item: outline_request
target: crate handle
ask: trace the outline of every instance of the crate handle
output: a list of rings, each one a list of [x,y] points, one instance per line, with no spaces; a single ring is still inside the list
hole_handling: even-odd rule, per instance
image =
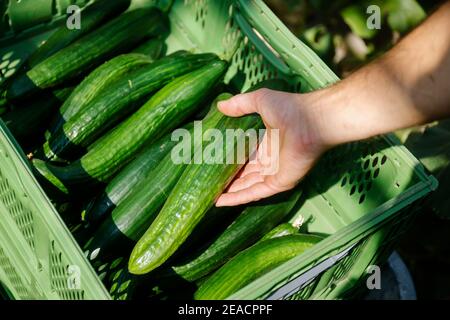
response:
[[[314,51],[292,34],[288,29],[276,16],[264,2],[260,0],[235,0],[237,21],[243,29],[243,31],[267,59],[277,67],[280,66],[280,59],[291,71],[287,74],[294,74],[303,78],[308,84],[308,90],[316,90],[330,85],[340,80],[337,76],[314,52]],[[260,37],[254,32],[256,31],[261,35]],[[272,52],[277,52],[277,56]],[[238,18],[241,14],[242,19]],[[243,24],[241,20],[245,21]]]
[[[260,33],[248,23],[246,19],[238,12],[235,12],[234,17],[235,20],[239,26],[241,31],[245,34],[248,38],[258,50],[266,59],[268,61],[282,73],[286,75],[292,75],[292,71],[281,58],[280,56]]]

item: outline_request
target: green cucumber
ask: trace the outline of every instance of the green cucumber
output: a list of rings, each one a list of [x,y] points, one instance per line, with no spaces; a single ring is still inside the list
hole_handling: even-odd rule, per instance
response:
[[[317,243],[322,240],[322,237],[311,235],[298,234],[296,235],[288,235],[267,240],[260,242],[238,254],[224,265],[204,282],[197,291],[193,297],[197,300],[218,300],[225,299],[250,283],[260,277],[287,261],[303,253]]]
[[[66,88],[44,93],[31,102],[22,101],[6,114],[2,116],[2,119],[22,147],[30,147],[31,140],[38,137],[42,134],[45,127],[52,115],[67,97],[72,92],[73,88]],[[30,106],[27,105],[29,102]]]
[[[114,178],[107,186],[104,193],[103,193],[91,203],[85,214],[84,219],[91,224],[95,224],[103,219],[126,198],[131,194],[140,180],[153,173],[157,165],[173,147],[176,143],[172,138],[170,133],[145,149],[118,174]],[[213,109],[217,101],[228,99],[232,95],[228,94],[221,94],[213,103]],[[189,130],[192,125],[190,124],[184,127]],[[205,119],[206,119],[213,113],[209,112]]]
[[[61,127],[42,148],[46,159],[51,159],[55,157],[72,159],[92,143],[120,120],[127,116],[139,107],[143,99],[169,82],[174,78],[185,74],[202,66],[211,61],[217,61],[217,56],[210,54],[188,55],[179,54],[163,58],[147,66],[142,67],[115,82],[109,89],[104,91]]]
[[[118,205],[112,212],[111,216],[106,219],[95,234],[93,239],[86,248],[89,260],[94,260],[98,259],[102,260],[109,259],[120,254],[127,254],[134,244],[140,238],[150,225],[161,208],[176,183],[186,168],[186,164],[177,164],[173,162],[173,156],[172,152],[168,152],[158,165],[152,169],[148,168],[139,175],[136,176],[136,181],[131,181],[132,187],[123,186],[128,190],[126,197],[123,197]],[[220,112],[216,109],[217,99],[212,108],[216,112],[207,115],[202,123],[203,131],[217,127],[218,123],[222,116]],[[191,138],[190,156],[194,155],[194,150],[200,146]],[[188,125],[185,130],[189,129],[189,136],[197,134],[194,130],[198,127],[192,125]],[[232,95],[222,95],[218,98],[228,98]],[[147,161],[144,159],[138,159],[142,161]]]
[[[131,255],[129,266],[130,273],[143,274],[151,271],[161,265],[179,248],[202,219],[215,200],[221,193],[240,168],[239,164],[208,164],[207,159],[203,165],[192,165],[188,167],[172,192],[159,215],[135,247]],[[259,116],[252,115],[236,119],[223,118],[223,121],[227,121],[231,129],[242,129],[241,134],[248,129],[263,129],[263,124]],[[286,81],[263,81],[250,90],[254,90],[263,87],[286,88]],[[234,150],[235,141],[225,141],[223,153],[225,156],[228,150]]]
[[[175,144],[171,139],[171,134],[169,134],[144,149],[141,153],[113,178],[106,188],[104,192],[91,203],[86,211],[84,218],[89,224],[94,225],[101,221],[129,195],[133,192],[135,186],[140,182],[143,177],[153,170],[170,151]]]
[[[214,61],[199,69],[176,79],[167,85],[157,93],[135,113],[119,125],[104,139],[80,159],[64,167],[59,167],[49,164],[39,167],[41,175],[48,178],[59,187],[64,186],[61,191],[71,186],[89,183],[108,182],[143,146],[158,139],[171,130],[176,128],[194,113],[200,107],[203,100],[208,97],[210,90],[215,87],[222,78],[228,65],[222,61]]]
[[[92,3],[81,10],[80,14],[82,23],[80,29],[69,29],[65,23],[61,26],[44,42],[37,49],[27,60],[27,67],[34,67],[60,50],[71,44],[74,41],[93,30],[106,21],[122,12],[128,8],[130,4],[130,0],[117,0],[113,1],[107,0],[103,0]]]
[[[273,229],[262,238],[259,241],[259,242],[283,236],[297,234],[299,231],[299,227],[294,225],[290,223],[284,223],[279,225]]]
[[[101,260],[109,258],[118,254],[127,253],[127,250],[131,250],[134,244],[149,226],[152,222],[167,198],[168,194],[186,167],[182,164],[174,165],[171,159],[170,152],[153,171],[151,175],[141,181],[135,186],[136,190],[123,200],[102,223],[96,232],[93,239],[85,249],[89,254],[88,259],[93,260],[99,259]]]
[[[297,189],[259,202],[246,207],[240,215],[236,219],[216,240],[198,255],[184,263],[173,267],[172,268],[175,273],[187,281],[195,281],[207,275],[219,267],[239,252],[252,245],[270,231],[287,217],[301,195],[301,190]]]
[[[158,267],[174,254],[202,219],[207,211],[213,206],[214,202],[243,165],[238,160],[211,163],[212,157],[206,157],[202,164],[191,164],[183,173],[158,216],[147,231],[134,248],[129,261],[129,271],[134,274],[145,274]],[[215,148],[219,147],[227,160],[231,156],[235,156],[234,150],[237,144],[246,141],[246,130],[251,129],[259,129],[264,127],[260,117],[256,115],[251,115],[239,118],[223,117],[218,127],[227,129],[220,130],[222,137],[226,136],[225,131],[234,128],[237,138],[223,140],[217,139],[212,143]]]
[[[160,57],[164,56],[167,49],[167,47],[163,39],[159,38],[154,38],[144,43],[132,51],[134,53],[138,53],[142,54],[147,55],[155,60],[159,59]]]
[[[74,116],[87,105],[97,96],[112,85],[117,80],[137,68],[151,63],[159,59],[163,53],[165,44],[163,40],[159,38],[155,38],[145,43],[137,49],[131,54],[126,54],[120,55],[110,60],[97,68],[81,82],[73,93],[63,105],[57,118],[52,125],[49,131],[48,136],[59,130],[63,124]]]
[[[35,66],[25,74],[20,75],[9,84],[5,93],[8,100],[21,99],[43,89],[54,87],[82,75],[116,55],[125,52],[146,38],[164,33],[168,24],[167,19],[163,13],[156,9],[138,9],[127,12],[105,24],[97,30],[89,33]]]
[[[112,59],[100,66],[91,73],[79,84],[71,95],[64,103],[60,109],[60,111],[50,128],[48,135],[50,136],[59,130],[64,124],[66,122],[76,116],[78,112],[86,108],[89,104],[91,102],[104,91],[112,86],[114,82],[123,77],[129,72],[142,66],[149,64],[153,62],[153,58],[140,54],[123,54]]]

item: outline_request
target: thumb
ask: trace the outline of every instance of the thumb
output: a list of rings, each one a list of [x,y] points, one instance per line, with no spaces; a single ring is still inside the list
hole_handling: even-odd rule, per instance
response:
[[[257,91],[249,93],[239,94],[233,97],[228,100],[219,102],[218,107],[219,111],[228,116],[235,117],[239,117],[247,114],[258,113],[258,106],[256,97],[258,93]]]

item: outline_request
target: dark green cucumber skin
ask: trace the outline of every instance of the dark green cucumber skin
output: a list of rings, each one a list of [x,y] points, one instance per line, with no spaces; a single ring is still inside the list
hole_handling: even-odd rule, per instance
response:
[[[197,300],[222,300],[228,297],[251,282],[277,267],[287,261],[299,255],[323,239],[317,236],[297,234],[299,235],[289,235],[262,241],[236,255],[204,282],[197,291],[193,297]]]
[[[122,200],[129,196],[139,182],[149,174],[154,171],[158,164],[170,151],[175,144],[171,139],[171,135],[169,134],[159,140],[155,143],[144,149],[140,154],[115,176],[107,186],[104,193],[93,202],[86,212],[85,220],[92,225],[94,225],[101,221],[115,208],[120,204]]]
[[[294,190],[251,205],[244,209],[236,219],[211,245],[194,258],[181,265],[173,266],[173,271],[187,281],[195,281],[207,275],[225,263],[237,253],[254,244],[262,237],[270,231],[288,216],[301,194],[301,190]]]
[[[157,268],[173,255],[203,218],[205,214],[213,205],[215,201],[242,166],[236,161],[232,164],[208,164],[205,158],[204,164],[192,164],[186,169],[171,193],[160,213],[150,227],[136,245],[132,252],[129,262],[129,271],[134,274],[145,274]],[[259,116],[252,115],[239,118],[222,117],[223,124],[219,123],[218,127],[232,129],[240,128],[244,132],[248,129],[260,129],[264,126]],[[236,139],[225,139],[223,146],[225,155],[236,146]]]
[[[171,190],[174,186],[185,168],[185,165],[174,165],[169,154],[162,160],[160,165],[156,167],[153,175],[142,181],[136,187],[140,187],[111,212],[111,216],[106,219],[95,234],[94,238],[90,243],[87,251],[96,253],[89,259],[105,259],[120,253],[126,254],[127,250],[131,250],[133,245],[146,230],[155,218]]]
[[[90,259],[108,259],[119,254],[127,254],[133,247],[128,247],[130,243],[135,244],[148,228],[158,213],[173,188],[186,168],[186,164],[177,164],[172,161],[172,152],[168,152],[158,165],[152,169],[137,176],[137,181],[131,183],[132,187],[127,196],[123,198],[117,207],[112,211],[111,218],[107,218],[102,224],[87,248],[88,253],[94,253]],[[222,117],[216,106],[218,100],[214,100],[212,110],[204,119],[203,124],[204,132],[210,128],[217,128]],[[191,157],[198,146],[197,141],[191,141]],[[183,129],[189,130],[191,137],[194,131],[194,125],[190,124]]]
[[[142,66],[144,66],[153,62],[153,58],[140,54],[124,54],[116,57],[101,65],[91,73],[78,85],[74,91],[61,107],[60,111],[49,130],[50,136],[62,128],[65,122],[71,119],[88,106],[94,99],[112,86],[114,82],[120,79],[129,72]]]
[[[114,1],[106,0],[98,1],[82,9],[80,13],[82,18],[81,28],[70,30],[65,24],[60,27],[27,59],[27,65],[32,68],[81,37],[90,32],[109,19],[126,10],[130,4],[130,0],[118,0]]]
[[[183,55],[169,56],[151,64],[140,68],[115,82],[114,85],[100,95],[87,106],[64,124],[61,129],[56,132],[43,147],[47,160],[55,157],[70,158],[75,148],[85,148],[95,141],[99,136],[135,110],[143,99],[175,78],[194,70],[217,58],[211,54],[201,54],[199,55]]]
[[[156,60],[164,56],[167,49],[167,47],[163,39],[161,38],[154,38],[144,43],[132,51],[134,53],[138,53],[142,54],[147,55],[153,59]]]
[[[14,109],[2,116],[2,119],[8,127],[18,142],[25,148],[30,147],[34,138],[38,138],[42,134],[45,127],[52,115],[73,90],[73,88],[56,89],[52,92],[46,92],[32,102],[23,101],[16,105]]]
[[[107,138],[107,136],[113,132],[115,128],[114,126],[113,128],[109,129],[109,131],[103,134],[102,137],[101,137],[96,140],[85,149],[87,149],[86,153],[97,146],[97,145],[101,144],[103,140]],[[186,56],[190,53],[189,52],[182,50],[170,54],[171,57],[180,56]]]
[[[259,242],[283,236],[296,234],[299,232],[299,228],[298,228],[294,226],[290,223],[284,223],[279,225],[273,229],[263,237],[259,240]]]
[[[113,277],[111,286],[109,290],[110,295],[113,300],[133,300],[136,293],[136,287],[139,282],[138,278],[134,275],[130,274],[125,266],[113,273],[112,277]]]
[[[66,186],[71,186],[90,183],[108,182],[144,145],[155,141],[168,132],[174,129],[193,114],[201,106],[201,102],[208,96],[208,92],[221,80],[225,72],[227,65],[224,61],[213,61],[199,69],[176,79],[167,85],[157,93],[142,107],[114,130],[98,144],[79,160],[72,162],[69,166],[59,167],[49,164],[44,168],[40,167],[40,173],[45,177],[51,176],[62,182]]]
[[[141,41],[148,37],[159,35],[164,32],[168,24],[167,18],[158,9],[139,9],[127,12],[105,24],[97,30],[84,36],[40,63],[26,73],[17,77],[8,86],[6,92],[6,99],[11,100],[20,99],[33,94],[41,89],[51,88],[84,74],[109,59],[134,47]]]

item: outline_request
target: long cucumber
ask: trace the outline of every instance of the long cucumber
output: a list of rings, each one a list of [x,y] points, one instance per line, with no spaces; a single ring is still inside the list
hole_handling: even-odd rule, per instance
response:
[[[173,152],[169,152],[154,169],[144,171],[138,176],[140,181],[131,182],[132,186],[126,197],[122,198],[118,206],[112,212],[111,216],[106,219],[102,224],[87,248],[87,250],[90,254],[89,258],[102,260],[118,254],[128,254],[127,249],[131,250],[134,243],[140,238],[150,225],[161,208],[176,183],[186,168],[186,164],[182,163],[175,163],[173,160]],[[215,112],[208,114],[202,122],[202,129],[206,130],[217,127],[218,123],[222,116],[216,107],[217,99],[212,108]],[[195,139],[191,139],[190,156],[191,158],[196,149],[202,147]],[[189,137],[197,134],[194,130],[198,127],[194,125],[188,125],[185,130],[189,129]],[[219,99],[224,97],[229,98],[231,95],[220,95]]]
[[[81,23],[79,28],[69,29],[65,23],[61,26],[44,42],[37,49],[26,61],[27,67],[34,67],[60,50],[71,44],[73,42],[96,28],[104,22],[127,9],[130,4],[130,0],[117,0],[113,1],[107,0],[100,0],[102,1],[97,1],[80,10]]]
[[[131,52],[135,53],[139,53],[142,54],[147,55],[155,60],[159,59],[160,57],[164,56],[167,49],[167,47],[163,39],[161,38],[154,38],[142,44]]]
[[[299,255],[310,248],[317,243],[322,240],[322,237],[311,235],[297,234],[299,235],[288,235],[267,240],[260,242],[238,254],[223,266],[204,282],[197,291],[194,296],[196,300],[218,300],[225,299],[251,282],[287,261]]]
[[[173,79],[198,68],[213,60],[217,60],[216,56],[211,54],[188,55],[178,54],[166,57],[158,61],[138,69],[113,83],[111,87],[103,92],[63,125],[49,140],[42,148],[46,159],[52,159],[56,157],[72,159],[81,152],[115,124],[138,108],[144,99]]]
[[[87,107],[91,101],[101,94],[105,89],[109,89],[114,82],[122,78],[127,73],[142,66],[149,64],[154,60],[150,57],[139,54],[124,54],[114,58],[100,66],[87,76],[76,88],[69,98],[65,101],[50,128],[48,135],[50,136],[59,130],[60,130],[64,123],[73,118],[79,112]]]
[[[102,194],[94,200],[86,211],[85,216],[85,220],[92,224],[96,224],[105,217],[135,190],[139,182],[155,172],[158,163],[170,152],[177,142],[172,140],[172,135],[169,133],[155,143],[146,148],[118,174],[114,178],[107,186]],[[228,99],[231,95],[227,94],[222,94],[216,100]],[[188,129],[193,125],[190,124],[184,128]],[[214,107],[216,102],[212,102]]]
[[[164,14],[156,9],[137,9],[133,11],[127,12],[105,24],[97,30],[89,33],[43,61],[24,74],[17,77],[8,85],[5,95],[8,100],[20,99],[29,96],[38,91],[56,86],[82,75],[118,54],[123,53],[137,45],[141,41],[152,36],[158,36],[166,31],[168,23]]]
[[[265,240],[288,235],[296,234],[299,232],[300,224],[292,223],[284,223],[277,226],[260,239],[259,241],[265,241]]]
[[[106,187],[104,192],[91,203],[85,213],[84,220],[94,225],[101,221],[127,197],[132,193],[135,187],[140,181],[154,170],[165,156],[167,155],[175,144],[171,139],[171,134],[169,134],[144,149],[141,153],[117,174]]]
[[[149,101],[130,117],[119,125],[104,139],[79,160],[72,162],[69,166],[59,167],[49,164],[37,163],[38,169],[42,176],[63,191],[67,191],[67,187],[89,183],[108,182],[144,145],[157,140],[166,133],[174,129],[194,113],[201,106],[201,102],[207,98],[211,89],[216,86],[224,74],[227,64],[222,61],[213,61],[199,69],[176,79],[167,85],[152,97]]]
[[[225,231],[207,248],[197,256],[183,264],[172,267],[173,271],[187,281],[195,281],[205,276],[219,267],[239,252],[256,243],[259,239],[265,235],[286,218],[301,195],[301,190],[297,189],[292,192],[288,192],[254,204],[247,207]]]
[[[171,257],[175,252],[189,236],[202,219],[215,200],[221,193],[232,179],[243,164],[239,161],[229,161],[235,154],[236,140],[227,138],[225,142],[217,141],[214,149],[218,148],[227,160],[219,164],[211,161],[215,156],[210,159],[205,159],[201,165],[190,165],[183,174],[157,218],[137,244],[130,257],[129,268],[130,272],[136,274],[143,274],[149,272],[158,267]],[[245,140],[244,134],[247,129],[257,130],[265,128],[259,116],[252,115],[246,117],[231,119],[227,117],[223,118],[229,128],[235,130],[234,134]],[[264,87],[274,88],[282,90],[286,89],[286,82],[269,80],[259,83],[250,90],[254,90]],[[227,134],[222,131],[222,138]]]
[[[147,231],[134,248],[130,258],[129,267],[130,272],[134,274],[145,274],[158,267],[171,257],[191,233],[194,228],[202,219],[207,211],[212,207],[215,200],[223,191],[244,163],[237,161],[235,151],[237,145],[246,142],[246,130],[264,128],[260,116],[250,115],[239,118],[222,117],[223,124],[219,124],[219,128],[227,128],[220,132],[224,138],[228,129],[235,130],[235,136],[224,141],[217,140],[212,144],[219,147],[224,158],[229,159],[228,161],[212,161],[214,156],[207,158],[200,164],[190,164],[181,177],[167,200],[158,216]]]

